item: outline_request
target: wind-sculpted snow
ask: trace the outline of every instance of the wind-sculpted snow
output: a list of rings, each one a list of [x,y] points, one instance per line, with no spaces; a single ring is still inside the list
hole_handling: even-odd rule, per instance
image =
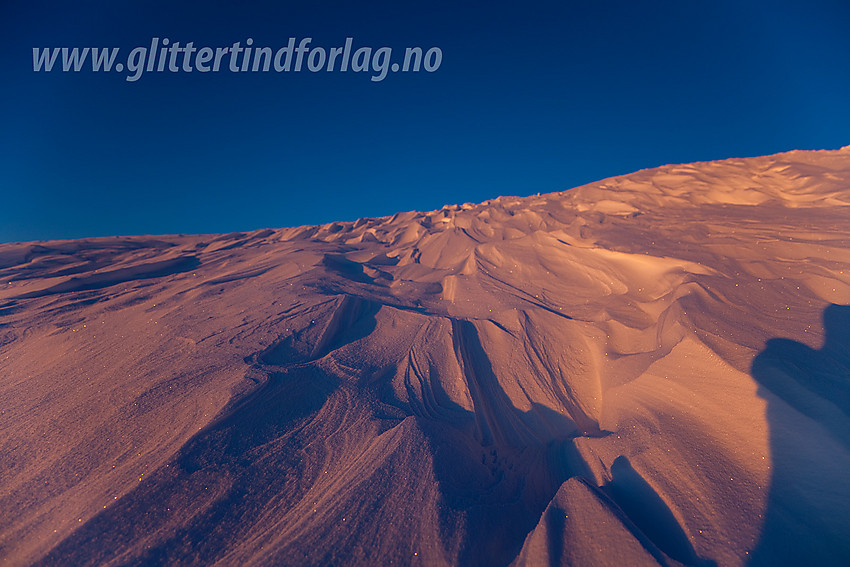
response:
[[[0,557],[9,565],[219,564],[224,565],[843,565],[850,554],[850,357],[850,149],[661,167],[566,191],[323,225],[214,236],[134,237],[0,245]]]

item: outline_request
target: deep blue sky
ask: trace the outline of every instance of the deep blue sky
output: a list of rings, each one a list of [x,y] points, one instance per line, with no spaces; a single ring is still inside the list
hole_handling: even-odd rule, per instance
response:
[[[661,164],[768,154],[791,149],[834,149],[850,142],[850,2],[839,0],[748,2],[720,0],[703,1],[417,2],[324,2],[110,1],[52,2],[1,0],[0,15],[0,242],[119,234],[208,233],[309,224],[438,208],[447,203],[477,202],[501,195],[524,195],[561,190],[595,180]],[[152,36],[218,48],[253,37],[254,46],[285,47],[289,37],[313,37],[312,46],[337,47],[350,35],[357,47],[440,47],[444,61],[435,73],[390,74],[383,82],[372,82],[366,73],[148,73],[135,82],[124,81],[125,73],[33,73],[32,47],[121,47],[121,62],[134,47],[150,45]]]

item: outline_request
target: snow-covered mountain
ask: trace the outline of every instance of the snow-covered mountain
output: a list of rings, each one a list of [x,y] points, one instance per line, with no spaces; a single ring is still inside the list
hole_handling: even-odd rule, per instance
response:
[[[850,273],[850,147],[838,151],[792,152],[772,156],[660,167],[553,194],[517,197],[351,222],[214,236],[126,237],[0,245],[0,557],[9,565],[219,564],[224,565],[842,565],[850,555]]]

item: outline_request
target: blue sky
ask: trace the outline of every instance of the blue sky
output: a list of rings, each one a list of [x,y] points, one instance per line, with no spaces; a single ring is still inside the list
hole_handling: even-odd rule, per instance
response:
[[[477,202],[501,195],[523,195],[561,190],[606,177],[664,164],[767,154],[793,149],[833,149],[850,143],[850,2],[834,0],[754,2],[711,1],[411,2],[286,2],[158,1],[130,3],[109,1],[41,2],[6,0],[0,6],[0,124],[0,242],[129,234],[214,233],[349,220],[407,210],[432,210],[448,203]],[[290,37],[312,37],[312,46],[336,47],[352,36],[355,46],[392,47],[396,54],[411,46],[439,47],[444,58],[435,73],[393,73],[375,83],[367,73],[228,73],[147,73],[131,83],[120,73],[32,72],[32,47],[121,47],[120,62],[132,48],[149,45],[152,37],[221,48],[252,37],[255,46],[284,47]]]

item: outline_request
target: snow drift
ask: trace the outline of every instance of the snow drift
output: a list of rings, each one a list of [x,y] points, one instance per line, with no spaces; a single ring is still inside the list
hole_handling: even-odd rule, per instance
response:
[[[225,565],[717,565],[842,564],[850,554],[850,272],[850,148],[656,168],[558,193],[322,225],[216,236],[131,237],[0,245],[0,556],[10,565],[220,564]]]

